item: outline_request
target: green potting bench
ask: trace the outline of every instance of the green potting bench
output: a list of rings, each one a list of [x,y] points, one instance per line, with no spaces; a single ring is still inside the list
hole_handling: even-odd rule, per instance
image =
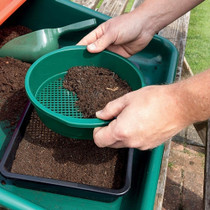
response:
[[[179,59],[177,68],[177,72],[176,79],[179,80],[181,79],[183,72],[183,68],[185,49],[186,44],[188,27],[189,23],[190,16],[190,11],[163,29],[158,33],[169,40],[175,45],[179,52]],[[126,0],[115,0],[117,1],[109,0],[103,0],[99,7],[98,3],[102,1],[96,0],[74,0],[74,2],[82,5],[112,17],[115,17],[125,12],[126,5],[132,1]],[[157,188],[155,204],[153,209],[161,210],[164,196],[164,192],[166,181],[168,162],[170,151],[171,143],[171,139],[165,143],[164,152],[163,156],[161,169]],[[132,10],[139,6],[144,0],[134,0],[132,4],[131,9]]]
[[[34,8],[37,12],[32,14],[35,15],[29,20],[31,21],[30,26],[35,30],[40,24],[43,27],[49,26],[54,28],[56,24],[63,24],[68,22],[66,15],[69,15],[68,6],[72,7],[72,17],[77,16],[78,20],[84,12],[84,19],[92,15],[92,10],[95,10],[100,13],[95,14],[99,21],[103,21],[108,18],[108,16],[114,17],[123,13],[129,0],[106,0],[102,1],[96,0],[75,0],[74,2],[84,6],[90,8],[91,10],[86,10],[82,8],[78,11],[75,5],[71,5],[68,0],[47,0],[43,1],[35,0],[28,0],[25,8],[27,9],[27,15],[24,11],[24,19],[22,14],[16,15],[21,18],[21,23],[28,25],[27,18],[32,13],[29,7],[31,3],[36,8]],[[33,205],[30,201],[34,201],[34,198],[39,203],[44,202],[43,200],[47,198],[46,202],[51,206],[55,198],[57,202],[62,202],[68,204],[72,203],[78,199],[74,198],[69,199],[69,198],[59,195],[55,197],[51,194],[46,196],[43,194],[38,195],[32,191],[13,188],[12,184],[7,186],[1,186],[7,190],[3,195],[6,203],[8,203],[13,197],[20,209],[22,203],[24,210],[28,205],[32,209],[42,209],[41,207],[37,208],[37,205]],[[186,14],[159,32],[159,35],[164,37],[171,41],[175,45],[179,52],[179,57],[176,77],[178,81],[181,78],[184,55],[189,19],[189,13]],[[147,176],[150,178],[148,178],[152,183],[155,178],[151,170],[158,170],[159,179],[156,194],[154,209],[162,210],[162,205],[164,193],[166,178],[169,154],[170,152],[170,145],[171,141],[169,140],[164,147],[158,147],[152,154],[154,160],[155,153],[160,152],[164,149],[160,175],[158,167],[154,163],[153,168],[149,168]],[[148,201],[153,195],[153,189],[150,188],[146,187],[144,194],[147,198],[138,197],[139,203],[135,205],[135,209],[144,209],[146,205],[150,210],[153,206],[153,201],[150,205]],[[81,201],[80,204],[80,208],[72,207],[74,209],[80,209],[83,204],[88,209],[98,209],[97,204],[90,201],[85,202]],[[118,206],[121,201],[117,201],[111,206],[105,204],[100,206],[102,209],[126,209],[121,206],[118,208]],[[142,3],[142,0],[133,0],[131,10],[132,10]],[[55,13],[57,4],[63,12],[58,15]],[[134,207],[133,201],[129,200],[128,204],[130,208]],[[27,204],[25,197],[28,197],[29,192],[31,195]],[[23,198],[16,196],[16,189],[18,194],[20,194]],[[58,203],[56,207],[58,209],[62,209]],[[54,24],[53,20],[58,22]],[[17,12],[21,13],[21,9]],[[32,199],[32,195],[36,196]],[[147,202],[147,206],[146,204],[141,202]],[[154,188],[155,183],[153,183],[153,188]],[[51,1],[53,5],[50,5]],[[172,75],[170,81],[172,81]]]

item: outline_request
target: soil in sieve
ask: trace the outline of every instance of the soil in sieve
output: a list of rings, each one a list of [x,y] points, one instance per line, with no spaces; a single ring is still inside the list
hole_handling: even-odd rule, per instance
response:
[[[116,74],[108,69],[100,67],[88,66],[77,66],[70,68],[65,76],[63,83],[63,87],[71,91],[77,95],[78,99],[75,105],[82,114],[84,118],[96,118],[95,113],[101,109],[103,109],[107,103],[131,91],[131,89],[127,82],[123,80]]]

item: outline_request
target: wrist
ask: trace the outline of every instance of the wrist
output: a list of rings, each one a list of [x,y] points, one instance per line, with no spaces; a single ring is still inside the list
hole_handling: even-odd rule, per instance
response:
[[[170,89],[170,94],[173,99],[173,102],[175,105],[176,114],[175,112],[176,118],[180,125],[181,124],[183,128],[186,127],[194,122],[194,120],[192,114],[190,110],[190,100],[187,92],[184,85],[183,86],[182,82],[179,82],[169,85]]]
[[[151,31],[153,34],[157,33],[166,26],[171,23],[175,20],[183,15],[202,2],[204,0],[190,0],[192,1],[186,0],[175,0],[177,1],[171,0],[158,0],[160,1],[152,0],[145,0],[142,4],[134,10],[138,15],[139,16],[139,20],[144,19],[144,24],[147,29],[147,31]]]
[[[207,120],[210,116],[210,70],[207,70],[188,79],[175,83],[171,85],[172,90],[172,94],[175,98],[178,109],[179,115],[183,122],[188,125],[197,122]]]
[[[160,3],[156,1],[150,0],[145,0],[142,4],[133,11],[135,14],[138,21],[137,23],[143,23],[144,30],[153,35],[157,33],[164,27],[168,24],[170,23],[171,15],[172,17],[173,9],[168,4]]]
[[[142,27],[141,31],[143,32],[141,33],[146,33],[150,35],[150,36],[154,36],[157,32],[158,34],[159,29],[158,25],[156,23],[156,15],[153,14],[155,13],[148,12],[148,7],[142,3],[141,5],[131,12],[134,16],[135,18],[133,19],[137,20],[136,23],[137,24]]]

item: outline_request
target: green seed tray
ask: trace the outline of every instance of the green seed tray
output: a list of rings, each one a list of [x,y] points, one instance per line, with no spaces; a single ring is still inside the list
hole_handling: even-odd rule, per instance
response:
[[[0,205],[4,206],[10,209],[32,209],[39,210],[37,209],[88,210],[103,210],[107,209],[114,210],[124,210],[128,209],[137,210],[151,210],[153,209],[160,169],[164,147],[164,144],[152,150],[146,151],[141,151],[135,150],[134,154],[132,182],[130,190],[126,195],[121,197],[110,203],[96,201],[69,196],[64,195],[57,193],[42,192],[37,190],[28,189],[19,187],[13,184],[12,180],[6,178],[0,175]],[[35,30],[51,27],[57,27],[92,18],[96,18],[98,24],[99,24],[111,18],[107,16],[74,3],[68,0],[27,0],[22,7],[12,15],[3,25],[9,25],[20,24]],[[133,56],[129,59],[141,70],[144,76],[146,85],[163,84],[169,84],[174,81],[176,73],[176,68],[178,57],[178,52],[172,43],[156,34],[149,45],[142,51]],[[0,122],[0,159],[2,158],[11,136],[10,129],[4,126],[9,122]],[[63,36],[59,41],[60,47],[74,45],[89,31],[73,33],[69,36]]]

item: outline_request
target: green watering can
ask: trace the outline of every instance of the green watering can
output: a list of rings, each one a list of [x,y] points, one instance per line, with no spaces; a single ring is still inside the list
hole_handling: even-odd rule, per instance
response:
[[[62,27],[59,28],[45,29],[38,30],[16,38],[10,41],[3,46],[0,50],[0,57],[4,57],[7,56],[15,58],[23,61],[32,63],[33,62],[43,55],[59,48],[59,45],[58,40],[60,36],[68,32],[79,31],[84,30],[97,25],[96,23],[96,19],[94,18],[92,19],[91,19],[79,22]]]

